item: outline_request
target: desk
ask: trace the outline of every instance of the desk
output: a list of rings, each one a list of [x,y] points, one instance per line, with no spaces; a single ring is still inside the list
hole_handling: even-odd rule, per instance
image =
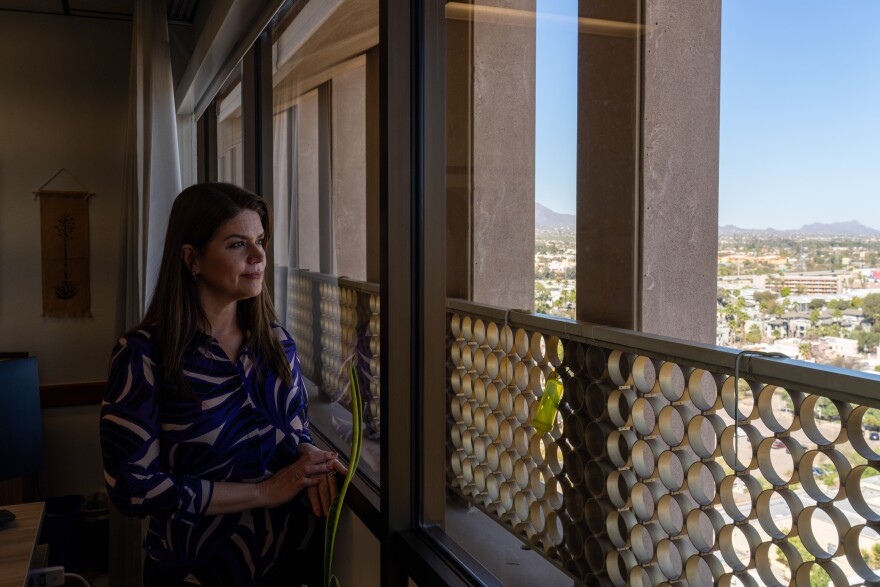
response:
[[[24,587],[28,578],[28,574],[34,550],[39,537],[44,511],[44,502],[37,502],[3,507],[16,514],[16,519],[0,528],[0,587]]]

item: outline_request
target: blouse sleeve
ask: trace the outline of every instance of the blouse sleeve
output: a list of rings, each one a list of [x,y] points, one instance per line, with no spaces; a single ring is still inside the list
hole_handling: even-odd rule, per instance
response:
[[[210,502],[213,486],[212,482],[187,476],[174,476],[162,467],[159,446],[160,421],[159,412],[159,392],[155,380],[155,364],[150,355],[151,347],[145,334],[137,333],[121,340],[113,350],[107,387],[101,411],[100,432],[105,481],[110,499],[125,515],[141,517],[154,515],[166,517],[172,521],[193,524],[205,513]]]
[[[308,408],[308,394],[302,374],[295,343],[289,333],[280,326],[276,326],[283,347],[291,369],[292,385],[288,392],[285,412],[290,432],[298,444],[303,442],[314,445],[309,429]]]

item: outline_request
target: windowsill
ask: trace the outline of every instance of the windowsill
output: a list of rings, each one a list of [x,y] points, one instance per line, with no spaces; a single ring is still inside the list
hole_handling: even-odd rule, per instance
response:
[[[528,547],[497,521],[475,507],[464,505],[458,497],[451,497],[446,500],[446,534],[452,539],[505,585],[513,586],[572,587],[574,580],[536,552]]]

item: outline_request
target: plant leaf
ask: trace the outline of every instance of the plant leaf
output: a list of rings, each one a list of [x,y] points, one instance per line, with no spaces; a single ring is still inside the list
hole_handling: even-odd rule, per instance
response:
[[[351,394],[352,430],[351,448],[348,472],[338,493],[332,503],[326,520],[324,558],[324,587],[339,587],[339,581],[332,573],[332,562],[337,528],[345,495],[351,480],[355,474],[360,460],[363,432],[362,422],[363,412],[363,402],[355,366],[355,360],[353,357],[349,364],[349,374]]]

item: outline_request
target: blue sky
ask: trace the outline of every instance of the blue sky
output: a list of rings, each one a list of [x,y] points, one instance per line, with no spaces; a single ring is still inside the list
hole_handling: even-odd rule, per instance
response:
[[[880,76],[880,35],[875,31],[880,18],[880,0],[722,0],[722,22],[719,223],[749,228],[797,228],[807,223],[856,220],[880,230]],[[575,212],[577,35],[574,20],[538,19],[537,37],[536,200],[559,212]],[[538,13],[577,14],[575,0],[538,0]]]
[[[876,0],[724,0],[722,4],[721,107],[719,222],[744,227],[798,228],[806,223],[856,220],[880,230],[880,186],[877,175],[880,165],[880,38],[876,29],[880,18],[880,3]]]
[[[557,212],[574,214],[576,205],[577,109],[577,0],[537,0],[536,65],[536,200]],[[555,19],[551,15],[560,15],[570,17]]]

